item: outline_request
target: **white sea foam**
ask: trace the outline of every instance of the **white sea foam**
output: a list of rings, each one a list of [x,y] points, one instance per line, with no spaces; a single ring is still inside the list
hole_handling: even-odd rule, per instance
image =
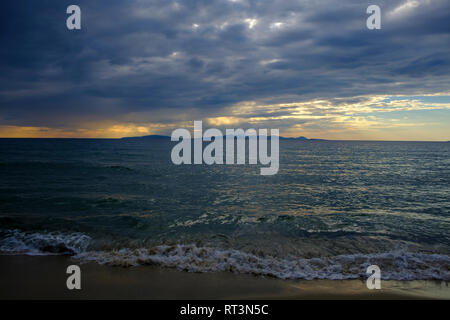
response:
[[[233,272],[275,277],[283,279],[350,279],[367,278],[366,270],[369,265],[376,264],[381,268],[381,277],[385,280],[443,280],[450,281],[450,256],[442,254],[428,254],[398,250],[390,252],[366,254],[358,253],[323,257],[307,258],[298,257],[278,258],[268,255],[262,256],[238,250],[207,247],[199,247],[195,245],[161,245],[148,248],[126,248],[101,251],[87,249],[92,241],[89,236],[79,233],[62,234],[57,232],[43,233],[34,232],[30,233],[15,230],[1,231],[0,252],[6,254],[46,255],[57,254],[72,254],[73,258],[81,262],[93,262],[113,266],[127,266],[152,265],[177,269],[190,272]]]
[[[3,236],[0,242],[0,252],[4,253],[13,254],[39,255],[62,254],[75,254],[80,253],[86,250],[92,238],[79,232],[65,234],[58,232],[50,232],[46,233],[34,232],[25,232],[18,230],[2,230],[1,232]]]
[[[124,249],[109,251],[95,251],[81,253],[74,257],[83,261],[93,261],[103,264],[118,266],[155,265],[193,272],[234,272],[277,277],[283,279],[344,279],[367,278],[366,270],[369,265],[375,264],[379,265],[382,271],[382,279],[389,280],[408,280],[427,279],[450,280],[450,257],[446,255],[414,253],[400,251],[372,254],[352,254],[329,257],[280,259],[269,256],[262,257],[236,250],[199,247],[192,245],[163,245],[148,249]]]

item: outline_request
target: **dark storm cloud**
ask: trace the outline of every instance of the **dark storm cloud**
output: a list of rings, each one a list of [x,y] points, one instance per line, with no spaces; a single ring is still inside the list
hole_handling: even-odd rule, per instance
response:
[[[404,1],[316,1],[283,0],[261,1],[196,0],[174,1],[165,0],[103,1],[5,0],[0,11],[0,124],[71,127],[88,120],[116,120],[130,113],[165,109],[169,115],[176,110],[199,108],[206,116],[241,101],[262,101],[277,103],[319,98],[349,97],[371,94],[410,94],[443,92],[449,89],[450,57],[450,3],[445,0]],[[65,28],[66,9],[69,4],[78,4],[82,11],[82,31],[70,31]],[[366,28],[366,9],[369,4],[380,4],[383,18],[381,30],[371,31]]]

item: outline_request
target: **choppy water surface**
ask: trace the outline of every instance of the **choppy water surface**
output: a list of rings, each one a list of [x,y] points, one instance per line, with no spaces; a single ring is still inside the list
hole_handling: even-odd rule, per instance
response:
[[[73,254],[75,259],[90,260],[113,265],[151,264],[202,272],[213,271],[243,272],[287,278],[311,279],[316,278],[341,279],[365,276],[365,268],[371,264],[379,265],[384,279],[450,279],[450,143],[301,141],[280,141],[280,170],[276,176],[260,176],[258,166],[240,165],[172,165],[170,158],[171,143],[165,141],[145,140],[118,140],[0,139],[0,251],[4,254]]]

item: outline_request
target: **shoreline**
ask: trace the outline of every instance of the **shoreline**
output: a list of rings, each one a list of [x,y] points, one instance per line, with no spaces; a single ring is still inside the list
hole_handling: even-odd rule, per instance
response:
[[[46,256],[0,255],[0,299],[154,299],[158,300],[187,299],[191,300],[242,299],[360,299],[450,299],[450,290],[449,283],[444,281],[419,280],[405,281],[382,280],[381,290],[367,290],[365,280],[284,280],[275,278],[225,272],[209,273],[194,273],[153,266],[140,266],[127,268],[106,266],[91,262],[81,264],[67,256]],[[67,277],[66,268],[73,263],[81,267],[81,290],[68,290],[66,286]]]

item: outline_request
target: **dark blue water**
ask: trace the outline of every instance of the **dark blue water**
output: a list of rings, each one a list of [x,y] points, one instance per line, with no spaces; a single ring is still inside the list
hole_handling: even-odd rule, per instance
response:
[[[275,176],[261,176],[257,165],[173,165],[170,159],[171,142],[153,140],[0,139],[0,250],[5,254],[73,254],[75,259],[90,260],[113,265],[153,264],[191,271],[231,271],[270,275],[285,278],[358,278],[365,274],[365,268],[371,264],[379,265],[385,279],[450,279],[450,143],[393,142],[285,141],[280,141],[280,170]]]

